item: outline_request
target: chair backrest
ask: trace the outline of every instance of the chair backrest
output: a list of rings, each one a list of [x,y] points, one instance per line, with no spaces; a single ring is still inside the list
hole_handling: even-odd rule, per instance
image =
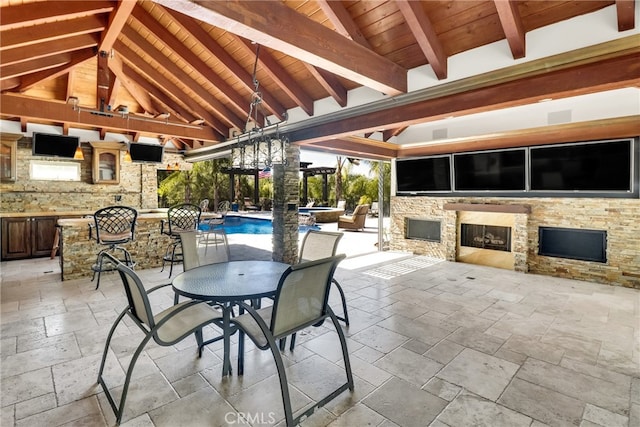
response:
[[[378,202],[372,202],[370,209],[372,211],[377,211],[379,210],[379,206]]]
[[[218,205],[218,212],[225,214],[231,209],[231,206],[229,201],[221,201]]]
[[[124,286],[126,295],[131,313],[137,320],[146,325],[151,329],[155,326],[153,314],[146,290],[140,279],[134,271],[130,268],[116,259],[115,257],[108,253],[103,255],[109,258],[109,261],[116,265]]]
[[[352,215],[355,219],[356,216],[362,215],[366,215],[367,214],[369,209],[369,205],[367,204],[357,205]]]
[[[302,241],[299,256],[298,262],[311,261],[333,256],[336,254],[338,244],[343,235],[343,232],[332,232],[313,230],[308,230]]]
[[[337,209],[345,209],[346,205],[346,201],[345,200],[341,200],[337,202]]]
[[[181,240],[184,272],[206,264],[211,264],[225,262],[229,262],[230,256],[228,242],[225,231],[221,229],[210,232],[218,235],[216,236],[207,236],[205,233],[204,237],[212,239],[219,239],[214,249],[205,252],[204,255],[201,255],[202,251],[198,244],[198,233],[194,231],[183,232],[179,234]],[[218,248],[219,244],[223,248]],[[204,244],[210,244],[208,241]]]
[[[182,249],[183,263],[184,271],[190,270],[197,267],[201,265],[199,256],[198,252],[197,237],[197,231],[189,231],[180,233],[180,237]]]
[[[133,240],[134,236],[137,216],[138,214],[136,209],[124,206],[109,206],[96,211],[93,216],[95,224],[97,242],[101,244],[109,244],[124,243]]]
[[[313,261],[296,264],[288,268],[280,278],[273,307],[270,328],[275,339],[286,336],[303,328],[315,324],[326,316],[327,310],[329,291],[334,272],[339,262],[347,256],[342,254]]]
[[[202,212],[208,212],[209,208],[209,201],[208,199],[204,199],[200,202],[199,206]]]
[[[193,204],[185,203],[170,207],[168,211],[169,233],[176,235],[184,231],[196,230],[200,222],[201,210],[199,206]]]

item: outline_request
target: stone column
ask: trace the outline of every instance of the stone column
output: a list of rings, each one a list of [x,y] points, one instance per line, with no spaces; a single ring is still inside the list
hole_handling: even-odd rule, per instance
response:
[[[298,205],[300,196],[299,191],[300,150],[298,146],[289,145],[286,150],[287,165],[274,165],[272,169],[273,173],[274,198],[273,203],[273,249],[272,260],[292,264],[297,262],[298,252]]]

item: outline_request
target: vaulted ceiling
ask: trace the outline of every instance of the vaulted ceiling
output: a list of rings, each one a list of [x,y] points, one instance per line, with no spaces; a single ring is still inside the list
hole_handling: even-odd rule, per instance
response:
[[[560,98],[640,86],[640,40],[637,34],[559,55],[528,61],[527,33],[608,8],[616,8],[608,24],[621,32],[635,29],[636,1],[518,1],[514,0],[440,1],[330,1],[326,0],[274,1],[123,0],[61,1],[2,0],[0,14],[0,119],[19,121],[24,132],[28,123],[60,125],[66,134],[70,128],[98,130],[103,139],[107,132],[126,133],[131,140],[150,135],[187,152],[215,147],[246,130],[248,117],[262,124],[281,121],[291,140],[306,147],[373,158],[388,158],[429,153],[444,148],[430,145],[405,147],[392,142],[408,128],[421,123],[534,103],[547,98]],[[463,65],[450,61],[451,57],[506,40],[510,64],[502,70],[451,80]],[[565,135],[603,132],[604,137],[640,133],[636,117],[566,128]],[[522,143],[532,136],[524,130],[488,140],[485,147]],[[426,78],[436,82],[418,90],[410,88],[410,71],[423,68]],[[350,96],[360,88],[378,95],[368,103],[355,106]],[[334,107],[330,115],[323,109],[327,98]]]

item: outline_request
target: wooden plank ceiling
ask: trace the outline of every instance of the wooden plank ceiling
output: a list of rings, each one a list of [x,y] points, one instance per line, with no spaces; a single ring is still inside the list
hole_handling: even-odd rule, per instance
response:
[[[315,101],[329,97],[346,108],[348,90],[364,86],[394,97],[407,93],[407,70],[428,64],[439,80],[448,78],[447,58],[506,38],[514,61],[527,56],[526,32],[617,4],[617,26],[620,32],[634,27],[634,0],[604,1],[517,1],[513,0],[441,1],[331,1],[327,0],[277,1],[193,1],[175,0],[141,1],[124,0],[62,1],[2,0],[0,15],[0,62],[1,118],[20,121],[25,132],[27,123],[51,124],[69,128],[98,129],[102,138],[108,132],[127,133],[133,141],[146,134],[186,150],[216,145],[245,129],[255,91],[259,92],[261,101],[250,116],[262,124],[269,115],[284,121],[287,110],[298,107],[313,119]],[[517,75],[480,78],[464,89],[454,86],[444,95],[380,108],[363,114],[295,128],[290,136],[295,143],[342,153],[368,153],[371,158],[392,158],[402,154],[396,145],[367,138],[373,131],[383,128],[385,140],[401,133],[408,126],[453,114],[461,115],[518,105],[545,97],[559,97],[639,85],[638,52],[630,42],[611,52],[594,51],[590,58],[578,58],[530,67]],[[79,109],[69,104],[76,98]],[[119,113],[125,105],[129,114]]]

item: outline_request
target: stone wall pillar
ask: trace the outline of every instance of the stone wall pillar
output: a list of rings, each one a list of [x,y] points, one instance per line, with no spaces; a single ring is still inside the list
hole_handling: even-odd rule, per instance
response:
[[[299,234],[298,225],[299,182],[300,150],[298,146],[289,145],[286,150],[287,165],[274,165],[272,169],[273,173],[274,198],[273,203],[273,249],[272,260],[292,264],[297,262],[298,252],[298,240]]]

